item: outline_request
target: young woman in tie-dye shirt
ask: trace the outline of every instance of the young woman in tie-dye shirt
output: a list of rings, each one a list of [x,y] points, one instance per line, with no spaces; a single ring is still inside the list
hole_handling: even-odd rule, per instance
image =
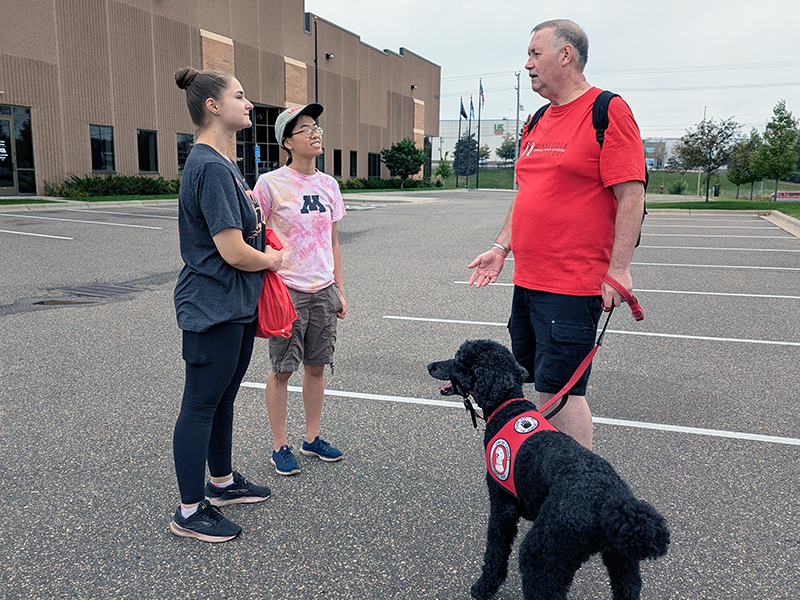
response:
[[[260,176],[254,188],[254,195],[262,206],[267,226],[275,231],[283,245],[283,260],[279,273],[289,290],[297,315],[289,338],[273,337],[269,340],[271,369],[266,390],[266,402],[274,443],[271,461],[280,475],[293,475],[300,472],[286,433],[288,382],[292,374],[303,365],[303,397],[307,429],[299,452],[330,462],[341,460],[343,454],[320,437],[320,426],[324,388],[324,369],[327,364],[333,365],[337,318],[344,318],[347,311],[343,290],[341,257],[337,234],[337,223],[345,214],[344,204],[336,179],[315,169],[316,157],[322,153],[322,130],[315,122],[323,110],[321,105],[314,103],[304,107],[290,108],[279,115],[275,125],[276,137],[290,156],[286,166]]]

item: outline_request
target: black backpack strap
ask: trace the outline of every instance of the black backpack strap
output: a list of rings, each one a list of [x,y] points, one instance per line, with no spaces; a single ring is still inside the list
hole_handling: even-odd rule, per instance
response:
[[[607,90],[601,92],[597,97],[593,105],[593,112],[592,116],[593,122],[593,126],[596,132],[596,139],[602,148],[604,140],[604,133],[608,126],[608,108],[611,99],[620,95]]]
[[[538,109],[529,122],[525,132],[529,134],[532,129],[540,119],[550,105],[549,103]]]

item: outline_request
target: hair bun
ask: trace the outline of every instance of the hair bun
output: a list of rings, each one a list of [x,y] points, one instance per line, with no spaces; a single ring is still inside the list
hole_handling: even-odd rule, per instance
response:
[[[177,86],[181,89],[187,89],[199,72],[197,69],[190,67],[186,67],[182,69],[175,73],[175,79]]]

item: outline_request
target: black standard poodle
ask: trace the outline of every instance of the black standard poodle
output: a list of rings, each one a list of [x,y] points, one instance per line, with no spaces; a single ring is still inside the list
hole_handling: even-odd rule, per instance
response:
[[[444,395],[461,394],[470,410],[472,406],[467,399],[470,395],[483,412],[486,421],[485,437],[490,510],[486,549],[482,574],[470,589],[474,598],[487,599],[493,596],[507,577],[508,561],[520,517],[534,522],[518,549],[524,600],[565,600],[577,569],[594,553],[601,553],[608,572],[614,600],[637,600],[641,590],[640,560],[657,558],[667,553],[670,537],[665,519],[650,505],[637,499],[609,463],[551,426],[536,410],[536,406],[524,398],[522,384],[528,374],[507,348],[491,340],[474,340],[463,343],[453,359],[429,364],[429,373],[436,379],[450,381],[451,387],[442,391]]]

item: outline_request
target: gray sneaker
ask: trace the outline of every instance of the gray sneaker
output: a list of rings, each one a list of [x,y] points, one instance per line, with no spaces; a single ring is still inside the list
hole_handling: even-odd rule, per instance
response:
[[[223,516],[221,512],[204,499],[199,503],[197,511],[192,515],[186,518],[182,517],[180,505],[177,509],[170,526],[170,530],[174,535],[193,538],[212,543],[229,541],[237,536],[241,531],[241,527],[235,524]]]
[[[224,488],[216,486],[210,481],[205,485],[205,496],[213,506],[223,506],[231,504],[260,502],[265,500],[270,497],[271,493],[270,489],[265,486],[258,486],[250,482],[234,470],[233,475],[234,483]]]

